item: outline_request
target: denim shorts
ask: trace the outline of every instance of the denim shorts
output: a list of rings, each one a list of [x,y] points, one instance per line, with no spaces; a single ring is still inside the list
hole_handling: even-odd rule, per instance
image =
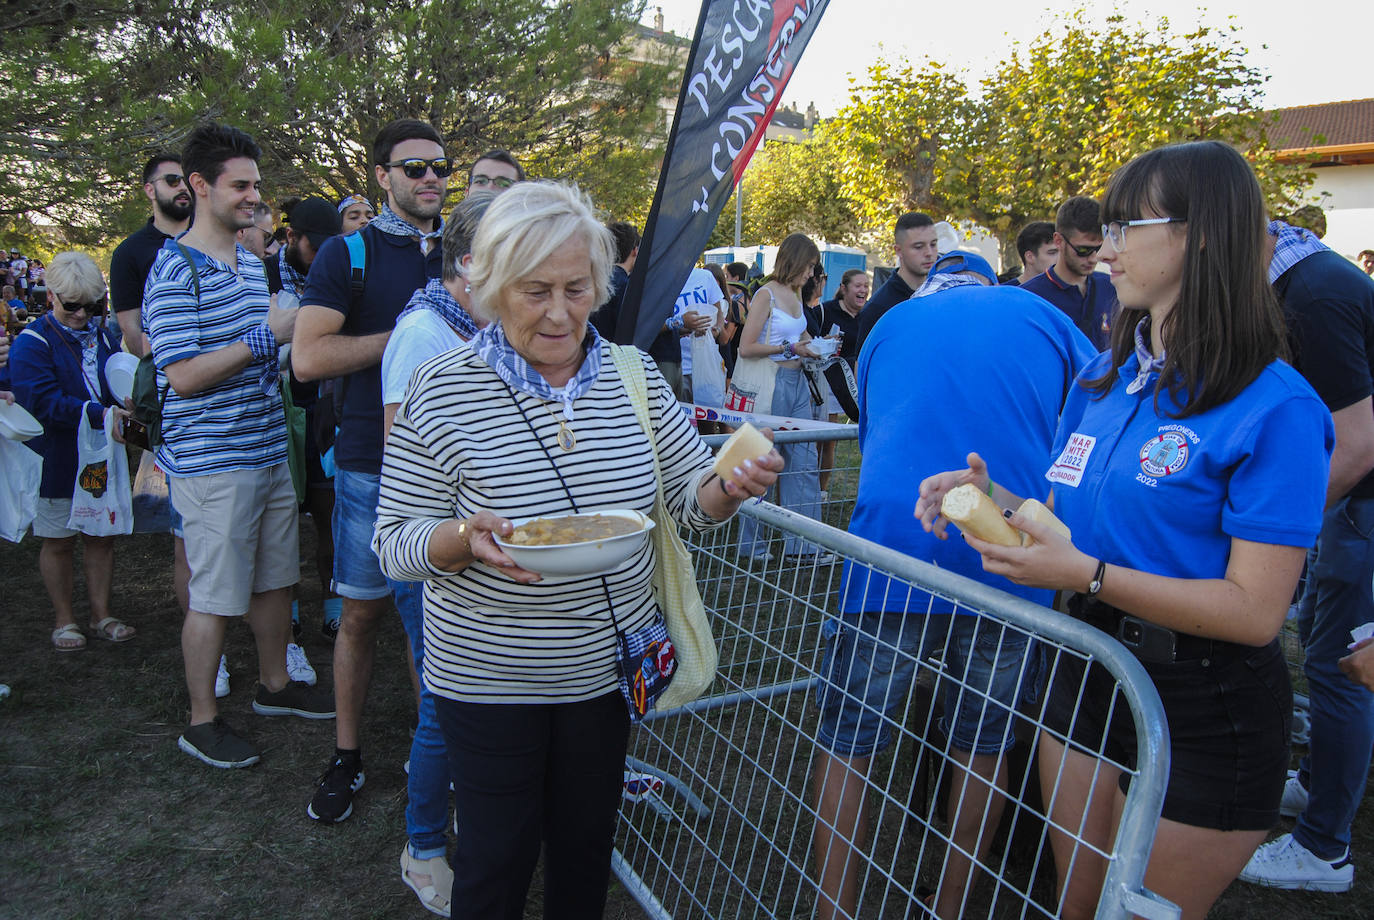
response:
[[[835,755],[849,758],[869,756],[891,745],[889,724],[901,724],[919,663],[941,677],[939,690],[945,709],[939,725],[956,749],[979,754],[1001,753],[1015,744],[1010,719],[1025,687],[1030,688],[1038,678],[1039,646],[1029,654],[1030,636],[990,618],[975,615],[849,614],[827,624],[828,644],[816,696],[820,713],[817,742]],[[943,666],[925,660],[943,647]]]
[[[388,597],[390,590],[371,545],[374,533],[381,476],[338,469],[335,476],[335,500],[332,519],[334,542],[334,562],[332,590],[342,597],[357,600],[373,600]]]
[[[1277,821],[1288,768],[1292,697],[1286,661],[1277,640],[1258,648],[1188,637],[1189,656],[1167,663],[1141,661],[1162,699],[1170,736],[1170,769],[1162,816],[1186,825],[1221,830],[1269,830]],[[1046,728],[1091,755],[1102,754],[1123,767],[1135,768],[1138,742],[1130,709],[1116,690],[1116,680],[1097,662],[1086,668],[1084,660],[1061,655],[1049,690],[1044,719]],[[1131,777],[1124,772],[1118,784],[1126,792]]]

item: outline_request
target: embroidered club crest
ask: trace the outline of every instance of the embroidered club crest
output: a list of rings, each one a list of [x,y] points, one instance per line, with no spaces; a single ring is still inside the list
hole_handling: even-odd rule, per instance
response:
[[[1160,477],[1177,473],[1185,467],[1189,457],[1188,439],[1182,434],[1175,431],[1166,431],[1147,441],[1139,451],[1140,464],[1145,473],[1153,477]]]

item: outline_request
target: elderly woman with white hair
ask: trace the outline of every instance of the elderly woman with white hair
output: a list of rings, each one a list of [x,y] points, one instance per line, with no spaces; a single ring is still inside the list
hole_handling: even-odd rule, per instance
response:
[[[83,413],[95,430],[110,425],[110,436],[122,443],[121,421],[126,414],[110,391],[102,369],[120,347],[117,327],[104,321],[109,288],[95,262],[83,253],[69,251],[56,255],[46,270],[48,311],[15,338],[10,355],[10,372],[15,399],[43,425],[45,434],[26,443],[44,458],[34,535],[44,540],[39,556],[39,568],[56,615],[51,640],[57,651],[68,652],[84,649],[87,639],[75,622],[73,603],[74,548],[77,531],[67,528],[77,474],[77,433]],[[92,636],[118,643],[134,637],[135,629],[110,615],[110,604],[114,538],[81,535]]]
[[[459,818],[451,907],[453,918],[522,918],[529,881],[543,843],[546,916],[601,916],[634,699],[621,692],[617,644],[663,627],[650,582],[655,562],[651,544],[605,575],[543,578],[517,566],[492,537],[512,533],[511,518],[623,508],[649,513],[655,508],[655,452],[669,515],[688,528],[703,530],[729,520],[744,499],[764,494],[784,465],[775,451],[746,462],[728,483],[711,472],[712,460],[652,360],[638,352],[616,352],[586,321],[605,298],[615,251],[610,236],[581,192],[560,183],[518,183],[491,204],[476,233],[469,276],[474,311],[492,320],[468,343],[418,367],[393,423],[384,460],[374,548],[389,579],[424,581],[424,683],[432,691],[449,758]],[[641,427],[628,388],[645,383],[652,440]]]

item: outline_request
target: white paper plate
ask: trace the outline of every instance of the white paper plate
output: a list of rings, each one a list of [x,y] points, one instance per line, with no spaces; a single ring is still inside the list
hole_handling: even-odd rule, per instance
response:
[[[625,518],[641,525],[641,529],[634,532],[592,541],[548,546],[533,546],[513,544],[493,535],[498,545],[522,568],[547,576],[581,576],[602,574],[613,570],[638,551],[647,539],[648,533],[655,525],[654,521],[638,511],[617,509],[599,509],[581,514]],[[511,522],[517,527],[539,518],[552,519],[575,516],[571,514],[557,514],[515,519]]]
[[[825,338],[814,338],[806,345],[821,358],[826,358],[836,353],[840,344],[836,340]]]
[[[120,352],[110,356],[104,368],[105,378],[111,392],[122,407],[125,399],[131,396],[134,382],[134,375],[140,360],[133,355],[125,352]]]
[[[43,427],[34,417],[17,403],[9,404],[0,399],[0,435],[14,441],[25,441],[43,434]]]

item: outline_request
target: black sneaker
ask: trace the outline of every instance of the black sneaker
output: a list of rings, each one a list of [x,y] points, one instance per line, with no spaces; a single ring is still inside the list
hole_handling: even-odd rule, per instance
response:
[[[335,717],[335,705],[333,693],[318,687],[313,687],[298,681],[290,681],[279,691],[271,692],[262,684],[258,685],[252,707],[257,714],[270,716],[293,715],[310,719],[329,719]]]
[[[339,630],[339,621],[335,620],[325,619],[321,625],[321,634],[331,642],[336,640]]]
[[[340,823],[351,815],[354,794],[364,786],[365,777],[360,758],[347,761],[337,756],[318,781],[318,787],[306,811],[310,818],[325,823]]]
[[[211,722],[190,726],[178,740],[178,747],[186,753],[209,765],[220,768],[239,768],[251,766],[259,761],[259,754],[251,744],[236,733],[222,718],[217,717]]]

